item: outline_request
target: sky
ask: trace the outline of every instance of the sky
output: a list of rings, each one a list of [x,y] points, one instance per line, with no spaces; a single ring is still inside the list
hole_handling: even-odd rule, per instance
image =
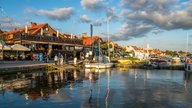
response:
[[[80,37],[82,33],[87,33],[87,35],[90,35],[90,25],[93,24],[93,35],[97,35],[102,36],[103,40],[107,40],[109,35],[109,40],[110,40],[124,47],[129,45],[134,46],[145,48],[148,46],[152,48],[163,50],[189,51],[192,52],[192,0],[0,0],[0,29],[4,31],[9,31],[15,29],[24,28],[26,24],[29,26],[31,22],[35,22],[39,24],[43,23],[47,23],[53,28],[61,33],[73,34]]]

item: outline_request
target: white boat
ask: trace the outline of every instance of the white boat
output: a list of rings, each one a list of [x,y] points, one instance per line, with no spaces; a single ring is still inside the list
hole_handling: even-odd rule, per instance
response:
[[[192,72],[192,64],[190,59],[187,59],[187,60],[184,66],[185,71],[190,72]]]
[[[90,64],[85,64],[85,68],[109,68],[113,67],[114,64],[112,63],[88,63]]]
[[[181,62],[180,57],[172,57],[171,61],[174,63],[180,63]]]
[[[111,63],[110,60],[110,50],[109,50],[108,51],[108,57],[106,56],[102,56],[101,59],[102,57],[102,62],[100,62],[100,54],[99,55],[99,62],[95,63],[91,63],[85,64],[85,68],[96,68],[101,69],[110,68],[114,66],[114,63]],[[108,33],[108,49],[109,49],[109,27],[108,20],[107,23],[107,27],[108,31],[107,29]],[[100,40],[99,42],[99,53],[100,51]]]
[[[188,64],[185,64],[184,67],[185,71],[190,72],[192,72],[192,63]]]

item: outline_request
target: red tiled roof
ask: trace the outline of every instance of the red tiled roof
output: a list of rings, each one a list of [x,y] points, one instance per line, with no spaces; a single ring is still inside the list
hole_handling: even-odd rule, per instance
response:
[[[102,39],[98,36],[93,36],[91,40],[91,37],[84,37],[83,40],[83,45],[89,45],[93,44],[93,42],[99,39]]]
[[[29,31],[32,30],[31,35],[37,34],[36,33],[40,30],[42,30],[40,29],[44,27],[48,24],[40,24],[35,26],[34,26],[28,29]]]
[[[48,24],[38,24],[40,25],[35,25],[31,27],[28,27],[29,34],[34,35],[35,34],[40,30],[42,30],[40,29],[44,27]],[[9,34],[24,33],[25,32],[25,28],[21,28],[23,29],[14,30],[9,32],[8,32],[3,33],[8,35]]]
[[[95,40],[90,38],[87,38],[83,39],[83,45],[91,45]]]

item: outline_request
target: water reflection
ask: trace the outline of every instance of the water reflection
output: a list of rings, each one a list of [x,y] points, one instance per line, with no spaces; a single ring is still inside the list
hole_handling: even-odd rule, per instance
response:
[[[190,72],[184,72],[184,84],[186,92],[189,88],[189,90],[192,89],[192,85],[191,76],[192,73]]]
[[[149,107],[153,108],[170,107],[181,107],[183,108],[192,107],[191,101],[192,89],[191,73],[187,72],[174,70],[175,71],[167,70],[147,70],[137,69],[119,70],[115,68],[113,69],[103,69],[97,70],[93,69],[77,70],[72,70],[53,72],[49,73],[45,72],[34,72],[25,74],[21,73],[9,75],[0,76],[0,103],[2,108],[7,107],[17,107],[15,108],[24,107],[75,107],[84,107],[88,108],[95,107],[109,108],[110,107]],[[26,104],[22,103],[25,102]]]
[[[77,70],[69,70],[67,71],[62,71],[49,73],[43,72],[25,73],[26,74],[21,73],[9,75],[5,75],[0,77],[0,90],[2,91],[2,95],[5,95],[6,92],[4,91],[8,90],[13,92],[14,93],[18,93],[22,95],[24,94],[26,100],[35,100],[39,98],[41,98],[46,101],[48,100],[51,94],[58,94],[58,90],[61,88],[66,86],[67,85],[72,83],[73,82],[82,82],[82,80],[80,77],[80,72]]]

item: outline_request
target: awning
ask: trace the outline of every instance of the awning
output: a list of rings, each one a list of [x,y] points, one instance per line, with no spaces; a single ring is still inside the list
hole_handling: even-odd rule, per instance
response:
[[[6,44],[3,48],[3,50],[7,51],[11,50],[11,47],[10,46],[6,46]],[[2,45],[0,45],[0,52],[2,49]]]
[[[19,44],[15,44],[11,46],[12,50],[15,51],[30,51],[31,49]]]

